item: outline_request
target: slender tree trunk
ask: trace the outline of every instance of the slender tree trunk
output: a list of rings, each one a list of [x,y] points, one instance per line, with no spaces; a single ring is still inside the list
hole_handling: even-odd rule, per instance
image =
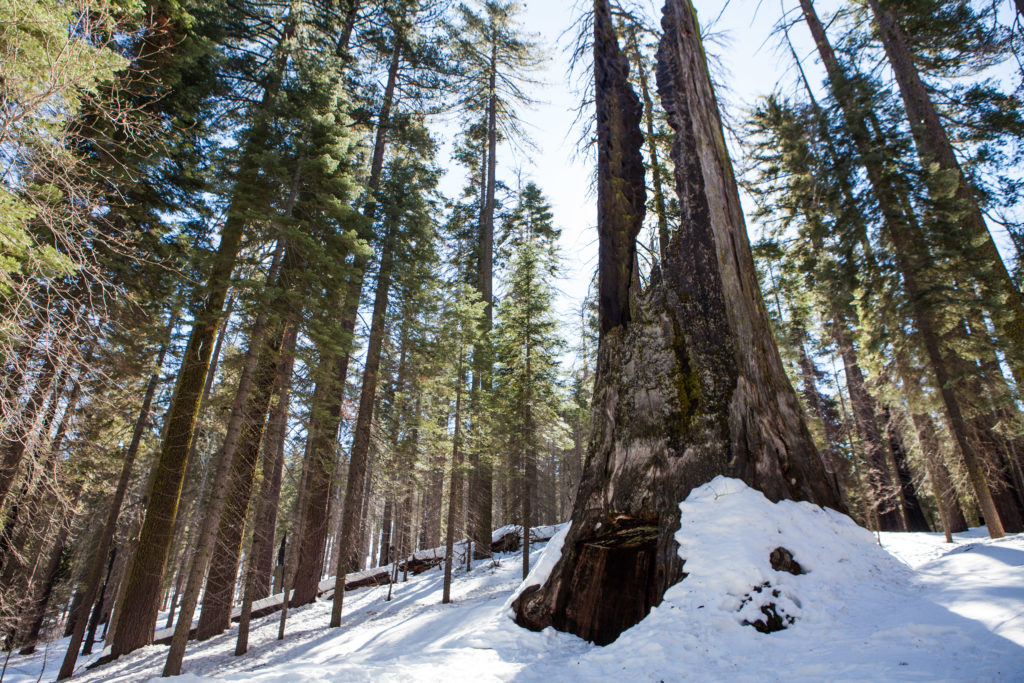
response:
[[[818,388],[818,370],[806,350],[804,343],[807,333],[802,328],[793,335],[799,354],[799,363],[803,385],[803,394],[808,405],[821,424],[827,448],[822,454],[827,464],[826,468],[832,477],[838,490],[843,497],[844,504],[848,503],[845,494],[848,483],[848,477],[845,461],[841,453],[840,445],[842,440],[838,430],[838,426],[832,416],[833,411]]]
[[[935,427],[930,416],[926,414],[915,412],[912,416],[920,445],[923,451],[931,485],[944,521],[947,526],[947,542],[953,542],[949,534],[966,532],[968,527],[951,475],[942,459]]]
[[[947,421],[963,460],[976,495],[989,524],[989,533],[994,538],[1003,537],[1004,533],[981,466],[972,449],[960,401],[952,385],[952,376],[941,344],[933,311],[923,297],[926,288],[922,286],[921,275],[928,262],[922,236],[911,209],[900,197],[906,183],[892,171],[887,171],[877,158],[876,144],[861,114],[851,102],[851,84],[836,59],[823,27],[815,12],[811,0],[800,0],[800,5],[828,75],[831,90],[842,110],[864,168],[883,215],[883,228],[895,247],[897,265],[902,274],[920,341],[928,359],[945,410]]]
[[[290,338],[298,324],[299,313],[290,308],[289,294],[303,266],[302,259],[293,245],[285,246],[285,240],[281,237],[267,283],[277,290],[268,304],[275,317],[273,321],[267,322],[266,347],[260,351],[253,371],[252,392],[248,397],[245,412],[236,414],[239,420],[237,444],[233,452],[229,483],[210,563],[196,637],[202,641],[228,629],[245,527],[265,424],[285,338]],[[283,213],[290,216],[298,199],[301,175],[297,165]],[[264,344],[259,315],[253,333],[250,352]],[[275,283],[277,260],[282,258],[280,280]],[[266,322],[267,312],[261,312],[262,319]],[[228,446],[224,454],[232,453]],[[202,537],[198,547],[203,547]]]
[[[154,371],[147,384],[139,414],[133,429],[132,438],[127,449],[114,493],[111,499],[102,531],[90,557],[84,583],[83,598],[64,660],[58,675],[58,681],[72,676],[80,647],[88,625],[88,608],[94,603],[101,588],[104,567],[116,532],[117,523],[131,477],[132,469],[138,453],[145,430],[149,423],[153,399],[159,382],[162,366],[170,344],[170,337],[177,322],[173,317],[168,329],[168,339],[158,353]]]
[[[275,385],[276,402],[269,417],[263,453],[262,480],[254,523],[251,571],[255,571],[253,597],[255,601],[271,594],[274,553],[274,540],[281,489],[284,463],[284,449],[289,411],[291,385],[294,371],[294,355],[298,330],[298,325],[291,327],[284,343],[284,349]]]
[[[248,211],[244,209],[241,196],[229,208],[211,270],[204,287],[197,293],[196,316],[178,375],[177,384],[168,412],[162,448],[156,464],[156,472],[136,553],[126,580],[126,597],[112,645],[112,655],[119,656],[151,643],[159,604],[159,599],[183,482],[193,439],[196,420],[211,358],[213,345],[247,221]],[[256,114],[256,121],[246,140],[242,164],[255,164],[270,136],[267,131],[268,110],[280,87],[287,55],[279,50]],[[294,24],[289,24],[283,35],[282,46],[294,31]]]
[[[261,357],[254,384],[253,394],[250,398],[252,422],[246,423],[233,461],[228,491],[220,521],[205,587],[202,609],[196,634],[197,640],[205,640],[226,630],[229,626],[234,593],[244,534],[268,408],[277,370],[278,351],[273,348],[264,349],[263,355],[273,356],[265,360]],[[290,322],[286,325],[293,328],[296,323]],[[275,346],[280,343],[275,334]]]
[[[47,490],[46,481],[46,473],[53,467],[62,445],[81,392],[81,378],[91,360],[91,348],[83,360],[75,379],[53,441],[49,445],[39,444],[47,451],[38,466],[40,475],[30,482],[27,477],[21,494],[8,509],[0,537],[0,566],[3,566],[3,574],[0,578],[0,588],[9,587],[20,565],[20,554],[27,546],[32,527],[31,521],[39,511],[39,507]],[[49,433],[49,423],[53,418],[64,382],[62,378],[55,388],[44,424],[47,424],[41,431],[43,435]],[[21,509],[28,512],[28,518],[18,525]],[[7,553],[12,546],[16,550],[10,558]]]
[[[459,527],[458,520],[461,515],[463,482],[462,477],[462,455],[460,451],[461,443],[462,402],[463,388],[466,374],[462,368],[462,360],[460,356],[456,388],[455,417],[449,490],[449,507],[446,525],[445,556],[445,567],[444,571],[442,604],[448,604],[451,600],[451,585],[454,560],[454,548],[455,538]]]
[[[679,504],[691,491],[719,474],[739,478],[771,499],[800,499],[840,508],[838,493],[831,487],[774,343],[759,290],[737,190],[692,5],[685,0],[666,1],[662,23],[664,33],[658,55],[658,88],[676,138],[672,154],[681,215],[679,233],[671,238],[662,282],[649,288],[634,320],[628,309],[632,251],[644,209],[641,108],[628,83],[628,66],[617,47],[608,0],[595,0],[594,37],[598,148],[599,309],[601,337],[587,464],[562,553],[543,586],[527,587],[514,604],[518,624],[537,630],[553,625],[599,644],[609,643],[659,603],[665,590],[682,578],[682,563],[674,537],[679,527]]]
[[[93,608],[82,650],[82,655],[88,655],[92,653],[92,647],[95,641],[96,634],[103,611],[107,589],[109,585],[117,554],[116,551],[111,553],[107,566],[106,575],[95,604]]]
[[[920,532],[932,531],[922,510],[913,475],[910,469],[907,452],[900,429],[901,418],[888,406],[884,406],[881,415],[883,421],[886,425],[886,436],[893,459],[894,471],[899,485],[902,499],[901,504],[905,529],[909,531]]]
[[[344,347],[344,352],[325,351],[327,357],[323,365],[323,377],[314,390],[312,417],[308,431],[311,470],[307,485],[311,488],[306,499],[307,509],[303,512],[304,526],[299,537],[299,554],[292,606],[300,606],[314,601],[323,565],[323,556],[328,534],[328,505],[332,477],[336,462],[335,450],[349,363],[349,356],[361,295],[364,276],[370,257],[360,255],[356,258],[339,318],[340,334]],[[394,101],[398,75],[401,63],[401,50],[396,50],[389,65],[388,78],[381,104],[367,189],[370,197],[363,211],[368,226],[373,223],[378,205],[373,193],[379,189],[390,125],[390,114]]]
[[[423,531],[420,545],[424,548],[437,548],[441,542],[441,517],[443,500],[444,474],[443,461],[439,458],[435,458],[431,464],[431,469],[428,475],[427,485],[424,494],[424,516]]]
[[[524,433],[522,437],[524,441],[521,502],[522,510],[523,544],[522,578],[526,579],[529,573],[530,564],[531,530],[534,525],[534,513],[533,504],[535,500],[537,473],[537,465],[535,447],[535,428],[532,411],[532,367],[531,350],[527,344],[526,355],[526,394],[524,402]]]
[[[393,502],[391,497],[388,497],[385,502],[383,514],[378,559],[378,566],[387,566],[392,560],[390,552],[392,540],[391,533]]]
[[[392,274],[397,227],[390,224],[383,246],[364,368],[364,373],[349,465],[349,472],[337,545],[340,562],[336,578],[333,608],[330,624],[332,628],[340,626],[345,590],[345,577],[352,556],[357,550],[360,515],[363,505],[371,442],[371,431],[376,400],[376,393]],[[358,565],[362,567],[362,557]]]
[[[894,484],[887,460],[886,445],[878,428],[874,398],[868,392],[855,348],[843,321],[837,320],[830,328],[843,360],[847,386],[850,396],[857,431],[865,452],[873,513],[877,516],[881,531],[906,531],[898,498],[898,490]]]
[[[328,527],[327,536],[327,546],[325,550],[327,568],[325,572],[321,572],[320,581],[326,576],[336,576],[339,570],[340,563],[338,553],[337,543],[340,530],[343,510],[343,495],[348,480],[349,464],[347,457],[338,458],[332,480],[330,498],[327,510]]]
[[[352,571],[362,571],[366,565],[366,560],[370,553],[368,541],[373,525],[374,506],[372,498],[373,494],[373,473],[376,456],[376,446],[371,443],[366,457],[366,474],[364,480],[361,510],[359,514],[359,524],[354,541],[354,550],[349,565]],[[373,566],[372,562],[369,566]]]
[[[24,620],[28,625],[20,639],[22,647],[18,654],[25,655],[33,654],[46,616],[46,609],[56,583],[61,561],[64,555],[75,517],[74,509],[80,496],[76,494],[74,502],[64,512],[57,536],[54,540],[44,569],[42,582],[32,588],[33,596]]]
[[[216,539],[224,528],[224,542],[232,544],[227,556],[234,556],[230,580],[220,582],[228,585],[227,606],[228,622],[242,533],[239,528],[236,541],[234,530],[244,525],[254,471],[262,439],[269,402],[286,327],[296,323],[292,320],[282,320],[270,326],[268,312],[265,308],[259,314],[255,322],[225,440],[222,458],[215,476],[183,597],[177,624],[163,672],[164,676],[179,675],[200,591],[215,550]],[[282,260],[283,265],[277,295],[269,307],[276,311],[284,311],[287,304],[287,294],[301,265],[301,258],[289,244]],[[224,594],[216,590],[206,592],[211,599],[224,601]],[[276,263],[271,266],[268,282],[277,282]],[[285,247],[282,239],[278,249]],[[240,482],[238,487],[233,486],[233,481]]]
[[[940,204],[948,204],[950,200],[944,199],[946,180],[927,170],[937,163],[939,169],[955,174],[957,185],[955,200],[961,204],[958,233],[952,225],[946,230],[952,246],[962,248],[967,244],[979,244],[983,261],[981,282],[994,294],[1001,297],[1001,305],[991,312],[1000,323],[1004,336],[1014,347],[1012,363],[1019,368],[1024,355],[1024,300],[1009,273],[990,234],[978,204],[975,190],[964,175],[938,113],[919,74],[892,7],[881,7],[878,0],[868,0],[889,62],[893,70],[905,107],[911,131],[934,201]],[[956,207],[948,207],[956,216]]]
[[[37,436],[39,417],[56,374],[56,366],[50,356],[46,355],[27,403],[13,429],[13,433],[4,439],[0,461],[0,509],[2,509],[19,471],[21,464],[30,445]]]
[[[498,96],[496,91],[498,63],[497,44],[492,42],[489,68],[487,122],[486,183],[480,221],[478,279],[477,287],[485,306],[483,324],[484,335],[474,351],[474,392],[473,401],[478,402],[491,391],[491,356],[489,351],[487,337],[493,325],[493,255],[497,144],[497,118]],[[492,526],[493,488],[493,470],[489,454],[479,452],[479,446],[469,450],[470,466],[469,498],[467,507],[469,542],[478,558],[489,557]],[[478,417],[483,411],[475,410]]]
[[[252,606],[254,601],[270,594],[274,536],[284,461],[284,441],[287,422],[290,387],[293,375],[294,353],[299,326],[293,321],[286,325],[280,361],[274,381],[274,391],[277,395],[277,402],[268,418],[267,437],[264,443],[263,464],[263,475],[254,522],[253,534],[248,556],[248,566],[245,574],[243,600],[235,656],[247,653]],[[230,621],[230,602],[227,614]],[[283,595],[283,603],[288,602]]]
[[[308,446],[304,458],[302,474],[299,487],[299,493],[292,513],[291,528],[294,541],[287,547],[285,561],[282,570],[282,606],[277,639],[284,640],[290,602],[289,597],[294,587],[298,573],[301,547],[300,542],[301,532],[307,525],[305,514],[307,507],[306,498],[311,490],[308,484],[308,479],[314,470],[313,466],[310,461],[312,451]]]

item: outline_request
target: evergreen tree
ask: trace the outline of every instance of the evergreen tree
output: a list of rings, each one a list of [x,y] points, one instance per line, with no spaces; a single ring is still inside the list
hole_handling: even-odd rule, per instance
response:
[[[501,444],[498,451],[512,456],[508,473],[512,481],[519,479],[520,523],[523,528],[523,577],[529,573],[530,530],[535,525],[538,500],[538,460],[542,445],[560,421],[558,411],[560,406],[558,358],[562,345],[558,335],[558,322],[554,313],[554,290],[551,281],[558,273],[557,240],[561,231],[553,227],[551,211],[537,185],[529,183],[522,190],[516,207],[503,226],[506,259],[504,283],[506,291],[498,306],[498,322],[495,331],[495,367],[496,416],[500,415]]]
[[[514,0],[480,0],[477,12],[464,3],[457,7],[457,22],[450,26],[449,31],[462,71],[456,87],[461,96],[458,103],[477,135],[478,149],[481,159],[475,169],[480,175],[479,187],[478,240],[476,250],[476,286],[485,305],[485,334],[473,355],[473,404],[480,403],[492,389],[491,378],[492,352],[486,345],[493,320],[494,237],[497,179],[497,145],[499,137],[513,144],[528,144],[517,110],[533,101],[523,87],[531,83],[528,74],[539,65],[538,45],[534,39],[523,34],[516,21],[521,8]],[[492,525],[493,483],[491,455],[470,450],[469,454],[471,470],[469,503],[471,531],[470,537],[480,555],[488,555]]]

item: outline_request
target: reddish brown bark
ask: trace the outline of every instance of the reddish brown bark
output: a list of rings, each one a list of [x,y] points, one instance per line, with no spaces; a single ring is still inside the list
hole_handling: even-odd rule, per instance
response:
[[[284,449],[290,401],[290,393],[294,367],[294,353],[298,330],[298,326],[293,326],[285,341],[275,385],[276,402],[270,413],[262,458],[262,481],[254,523],[254,532],[252,552],[252,569],[255,573],[253,593],[253,599],[257,600],[270,595],[272,578],[274,553],[274,539],[282,481],[284,461]]]

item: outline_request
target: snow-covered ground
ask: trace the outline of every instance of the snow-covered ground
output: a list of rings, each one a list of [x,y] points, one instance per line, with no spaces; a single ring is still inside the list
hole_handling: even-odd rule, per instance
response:
[[[626,680],[636,681],[719,680],[1024,680],[1024,534],[991,542],[980,528],[958,536],[949,546],[940,534],[881,534],[882,548],[873,536],[842,516],[801,502],[771,503],[737,481],[719,478],[692,493],[682,505],[682,524],[677,536],[689,576],[666,593],[664,602],[643,621],[603,649],[551,629],[536,634],[517,627],[509,617],[509,600],[521,583],[521,558],[516,554],[476,563],[468,574],[459,573],[453,585],[453,604],[440,605],[442,574],[437,568],[395,586],[393,599],[386,603],[387,585],[346,593],[344,627],[329,630],[330,601],[291,611],[286,640],[276,641],[278,614],[255,621],[247,656],[232,656],[236,629],[188,650],[184,680],[294,681]],[[154,645],[94,671],[80,670],[75,681],[136,681],[158,676],[167,648]],[[31,657],[12,656],[4,681],[36,681],[46,659],[43,680],[54,679],[66,641],[58,641]],[[768,603],[793,623],[785,630],[764,635],[741,622],[757,620]],[[533,552],[532,584],[547,573],[557,558],[563,534]],[[777,546],[787,548],[807,573],[796,575],[772,570],[768,557]]]

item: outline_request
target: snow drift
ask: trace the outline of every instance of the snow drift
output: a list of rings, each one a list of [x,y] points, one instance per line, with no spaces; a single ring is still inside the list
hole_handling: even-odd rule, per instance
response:
[[[789,501],[774,503],[740,481],[720,476],[694,491],[680,504],[681,520],[676,536],[686,577],[667,591],[662,602],[642,621],[604,648],[592,648],[579,660],[580,675],[611,677],[613,671],[641,673],[645,678],[671,680],[727,676],[799,679],[946,679],[1001,677],[1024,666],[1023,652],[1008,641],[992,637],[978,622],[966,620],[924,599],[922,588],[912,585],[913,571],[879,546],[874,536],[843,514],[808,503]],[[772,553],[783,547],[799,567],[773,569]],[[769,613],[779,616],[778,632],[762,633],[756,626],[767,621]],[[991,646],[981,668],[974,656]],[[544,557],[537,565],[550,567],[557,558]],[[561,553],[553,542],[548,552]]]
[[[511,553],[474,563],[470,573],[459,567],[452,585],[453,604],[440,605],[442,573],[437,567],[393,586],[394,600],[385,603],[388,586],[362,588],[346,596],[346,615],[341,629],[326,629],[331,603],[325,600],[292,612],[287,640],[276,642],[277,616],[254,620],[248,656],[233,657],[235,629],[201,644],[191,643],[184,662],[188,680],[292,681],[452,681],[661,680],[1024,680],[1024,534],[991,542],[980,529],[958,536],[955,545],[944,544],[941,534],[883,534],[883,549],[872,535],[841,514],[804,503],[771,501],[738,481],[720,477],[693,491],[681,507],[681,525],[676,536],[687,577],[666,592],[662,604],[611,644],[602,648],[549,628],[537,634],[521,628],[509,617],[512,597],[522,588],[543,582],[560,555],[566,531],[563,525],[544,549],[532,554],[530,577],[521,582],[521,556]],[[92,671],[80,671],[75,681],[157,681],[167,648],[154,645]],[[30,657],[13,657],[5,681],[36,681],[46,652]],[[786,628],[764,634],[749,624],[763,619],[769,604]],[[773,569],[772,553],[784,547],[803,573],[790,573],[777,558]],[[52,655],[64,640],[52,644],[44,678],[52,679],[61,658]]]

